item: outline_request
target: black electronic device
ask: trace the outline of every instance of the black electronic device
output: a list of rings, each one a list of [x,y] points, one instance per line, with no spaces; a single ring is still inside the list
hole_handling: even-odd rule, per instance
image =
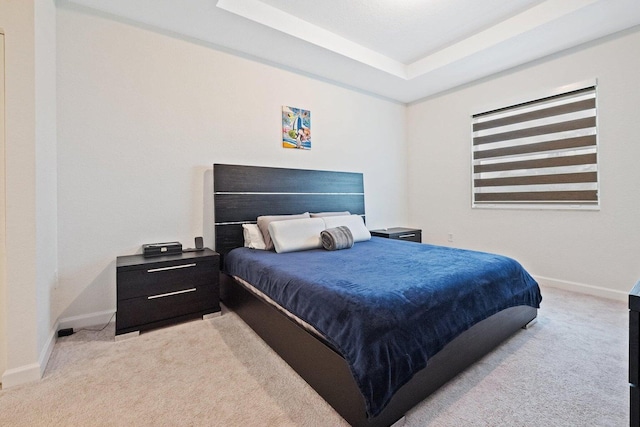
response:
[[[58,337],[63,337],[72,335],[74,332],[73,328],[66,328],[58,330]]]
[[[201,237],[196,237],[195,240],[195,248],[187,248],[182,251],[184,252],[195,252],[204,251],[203,238]]]
[[[178,254],[182,252],[182,244],[179,242],[165,242],[161,243],[143,244],[143,255],[146,257],[160,256],[165,255]]]

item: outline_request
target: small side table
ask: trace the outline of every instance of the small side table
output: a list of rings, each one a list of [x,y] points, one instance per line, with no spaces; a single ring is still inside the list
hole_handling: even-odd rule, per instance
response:
[[[422,242],[421,235],[422,231],[421,229],[398,227],[393,228],[379,229],[370,231],[371,235],[374,236],[393,239],[409,241],[421,243]]]
[[[116,265],[117,291],[116,340],[135,335],[142,331],[200,317],[206,318],[220,314],[219,293],[219,254],[206,248],[201,251],[151,257],[140,255],[118,256]]]

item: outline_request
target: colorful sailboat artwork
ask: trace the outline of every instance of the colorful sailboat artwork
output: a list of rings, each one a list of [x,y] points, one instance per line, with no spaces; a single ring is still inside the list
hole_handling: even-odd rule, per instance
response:
[[[305,149],[310,151],[311,147],[311,130],[310,132],[311,116],[310,111],[298,108],[283,106],[282,111],[282,140],[283,148]]]

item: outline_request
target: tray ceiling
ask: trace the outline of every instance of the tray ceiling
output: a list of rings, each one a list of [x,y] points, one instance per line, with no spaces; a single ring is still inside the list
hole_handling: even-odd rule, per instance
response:
[[[194,39],[220,49],[402,103],[408,103],[635,26],[640,25],[640,0],[442,0],[98,0],[60,0],[58,5],[98,11],[104,15]]]

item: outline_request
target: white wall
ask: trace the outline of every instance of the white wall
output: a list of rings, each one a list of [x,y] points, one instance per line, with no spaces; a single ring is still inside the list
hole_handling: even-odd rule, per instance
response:
[[[59,285],[54,312],[66,319],[115,309],[115,256],[139,252],[142,243],[178,240],[191,247],[195,236],[205,235],[205,244],[213,247],[212,200],[212,163],[227,163],[364,172],[367,218],[369,227],[404,225],[407,219],[405,107],[221,52],[209,47],[59,6],[58,19],[58,179]],[[306,151],[280,148],[281,109],[283,104],[312,110],[312,150]]]
[[[638,83],[640,31],[636,29],[588,46],[413,105],[408,107],[409,177],[410,222],[423,228],[423,241],[497,252],[515,257],[544,284],[565,287],[624,300],[628,291],[640,277],[640,229],[638,222],[640,207],[640,168],[637,163],[640,158],[638,107],[640,103],[640,87]],[[598,125],[601,210],[597,212],[471,209],[471,133],[470,116],[475,113],[535,96],[564,85],[594,78],[598,78]],[[454,243],[447,242],[447,233],[454,233]]]
[[[57,318],[51,310],[52,298],[57,282],[57,171],[56,62],[56,8],[53,0],[36,0],[34,9],[35,51],[35,99],[36,119],[35,126],[36,148],[35,154],[36,170],[36,249],[37,275],[36,279],[38,342],[40,351],[41,365],[45,365],[49,355],[41,353],[44,351],[52,351],[52,341],[55,333],[54,329]],[[43,372],[45,366],[40,366]]]
[[[55,141],[56,135],[55,124],[55,6],[52,0],[12,1],[0,0],[0,24],[5,34],[5,41],[6,197],[6,326],[7,370],[2,375],[3,387],[39,378],[44,369],[53,344],[54,323],[49,312],[52,288],[55,284],[56,253],[55,249],[56,233],[55,220],[50,219],[51,212],[55,212]],[[53,189],[54,195],[48,194]]]

